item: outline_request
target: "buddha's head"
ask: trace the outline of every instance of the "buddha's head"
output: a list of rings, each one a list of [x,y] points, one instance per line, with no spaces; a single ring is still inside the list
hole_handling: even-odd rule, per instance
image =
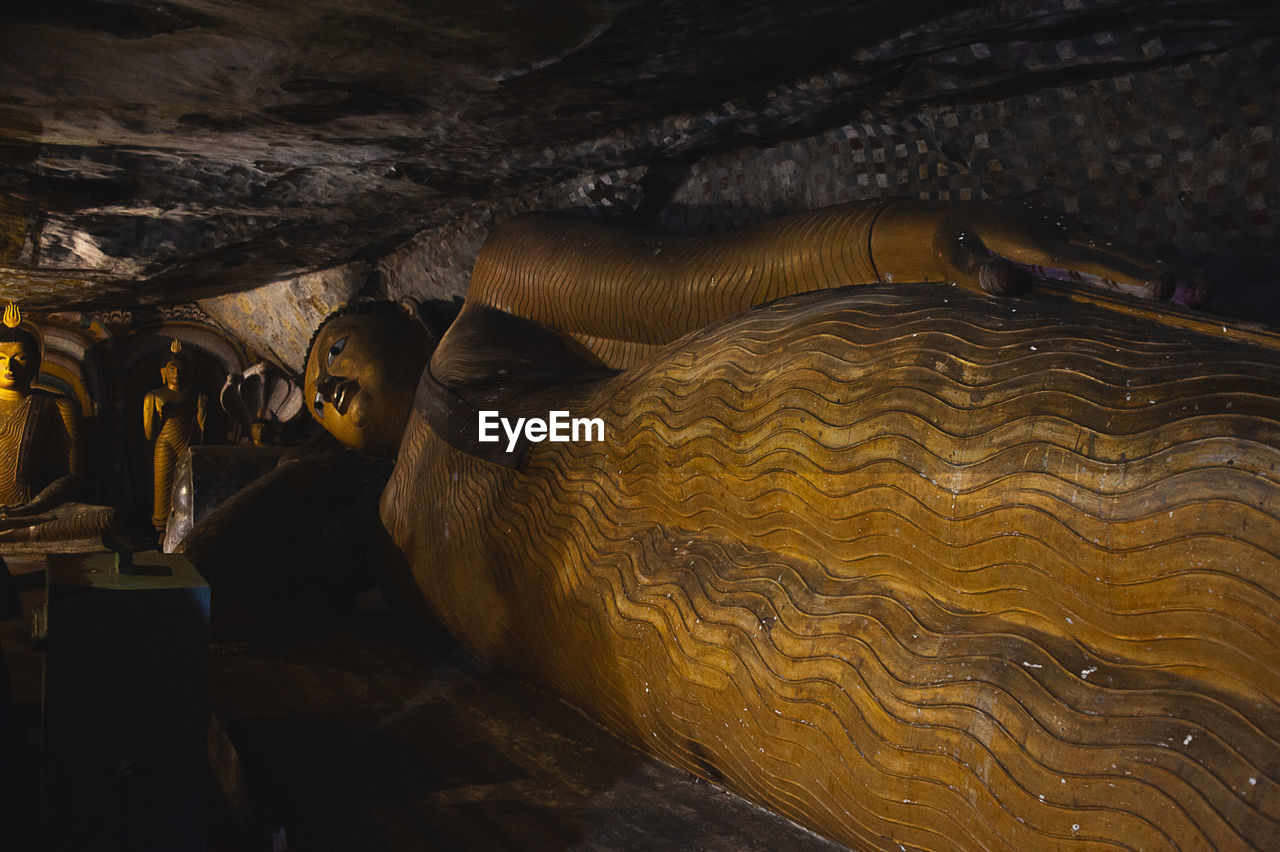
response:
[[[11,301],[4,313],[4,320],[0,327],[0,393],[6,396],[27,395],[39,372],[41,361],[41,346],[33,333],[21,324],[21,316],[16,306]]]
[[[350,448],[391,458],[397,453],[421,373],[433,349],[433,337],[421,322],[398,304],[384,301],[358,301],[328,316],[310,341],[304,371],[304,398],[313,417],[329,432]]]
[[[162,380],[165,386],[172,390],[181,390],[185,385],[190,363],[187,355],[182,350],[182,346],[180,340],[174,339],[171,344],[169,356],[162,365],[160,371]]]

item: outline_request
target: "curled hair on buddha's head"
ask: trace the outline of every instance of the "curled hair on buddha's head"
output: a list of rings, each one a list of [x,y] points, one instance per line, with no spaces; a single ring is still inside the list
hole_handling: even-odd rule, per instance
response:
[[[300,373],[304,374],[316,341],[321,332],[329,322],[343,316],[352,315],[361,315],[373,317],[384,316],[400,316],[417,321],[415,316],[411,313],[414,309],[405,303],[384,299],[361,298],[344,303],[325,317],[314,330],[307,344]]]
[[[183,349],[183,345],[179,339],[175,338],[171,341],[169,348],[169,355],[162,361],[162,366],[166,366],[172,363],[184,366],[189,366],[190,362],[190,358]]]
[[[15,302],[9,301],[4,311],[3,321],[0,325],[0,343],[20,343],[25,345],[38,357],[43,358],[43,340],[37,329],[29,323],[22,320],[21,314]]]

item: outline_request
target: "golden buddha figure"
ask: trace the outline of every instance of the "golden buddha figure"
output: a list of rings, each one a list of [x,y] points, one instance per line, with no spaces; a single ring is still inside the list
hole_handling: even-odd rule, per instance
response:
[[[33,386],[38,378],[42,355],[40,329],[23,321],[15,303],[8,303],[0,330],[0,546],[10,542],[9,548],[25,550],[58,549],[58,543],[93,539],[109,527],[113,514],[110,508],[71,502],[80,494],[83,479],[78,410],[70,398]]]
[[[162,386],[146,393],[143,402],[143,427],[146,440],[153,443],[153,525],[162,539],[168,521],[174,469],[193,443],[201,444],[205,427],[208,399],[207,395],[192,386],[189,380],[190,363],[179,340],[173,339],[170,348],[170,354],[161,367]]]
[[[397,458],[380,511],[422,594],[444,626],[482,658],[534,679],[644,749],[858,849],[1275,848],[1280,828],[1280,369],[1275,336],[1209,336],[1150,317],[1035,291],[1011,300],[982,295],[1021,289],[1034,273],[1160,296],[1181,285],[1175,272],[1097,246],[1012,210],[905,202],[821,210],[733,234],[691,238],[629,233],[556,216],[525,217],[500,226],[481,249],[463,311],[439,343],[396,308],[342,310],[317,330],[305,364],[306,401],[318,421],[348,445]],[[545,427],[488,443],[477,419],[490,410],[513,423],[561,412],[604,421],[599,437],[556,442]]]

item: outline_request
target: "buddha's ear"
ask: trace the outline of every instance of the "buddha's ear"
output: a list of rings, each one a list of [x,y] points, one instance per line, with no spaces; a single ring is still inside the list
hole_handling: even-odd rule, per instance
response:
[[[439,342],[438,337],[427,321],[420,301],[412,296],[404,296],[399,301],[399,307],[404,313],[419,324],[427,333],[430,345],[434,348]]]

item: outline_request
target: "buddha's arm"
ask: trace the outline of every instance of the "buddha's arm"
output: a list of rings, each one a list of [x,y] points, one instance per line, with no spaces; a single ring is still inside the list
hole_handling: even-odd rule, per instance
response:
[[[984,202],[954,203],[893,199],[846,204],[779,219],[733,232],[697,236],[675,235],[623,229],[555,215],[529,215],[503,223],[482,247],[472,278],[466,304],[496,308],[567,333],[594,350],[622,344],[660,345],[721,318],[786,295],[850,285],[883,282],[949,281],[973,290],[1006,295],[1022,288],[1032,274],[1077,281],[1151,297],[1168,297],[1175,280],[1171,270],[1097,244],[1071,230],[1049,213],[1017,203]],[[625,354],[610,365],[625,366]]]
[[[143,423],[144,435],[147,441],[153,441],[158,433],[161,417],[159,409],[158,396],[157,392],[151,391],[144,396],[143,407]]]
[[[788,294],[879,280],[870,258],[871,225],[885,203],[844,205],[723,234],[696,236],[665,234],[614,227],[557,215],[537,214],[505,221],[486,242],[476,260],[466,304],[494,308],[578,337],[661,345],[721,318]]]
[[[74,402],[65,398],[58,398],[54,401],[59,415],[50,425],[53,434],[49,436],[50,463],[61,474],[54,478],[26,504],[16,509],[23,514],[37,514],[71,501],[78,496],[81,481],[82,465],[80,439],[79,416]]]

